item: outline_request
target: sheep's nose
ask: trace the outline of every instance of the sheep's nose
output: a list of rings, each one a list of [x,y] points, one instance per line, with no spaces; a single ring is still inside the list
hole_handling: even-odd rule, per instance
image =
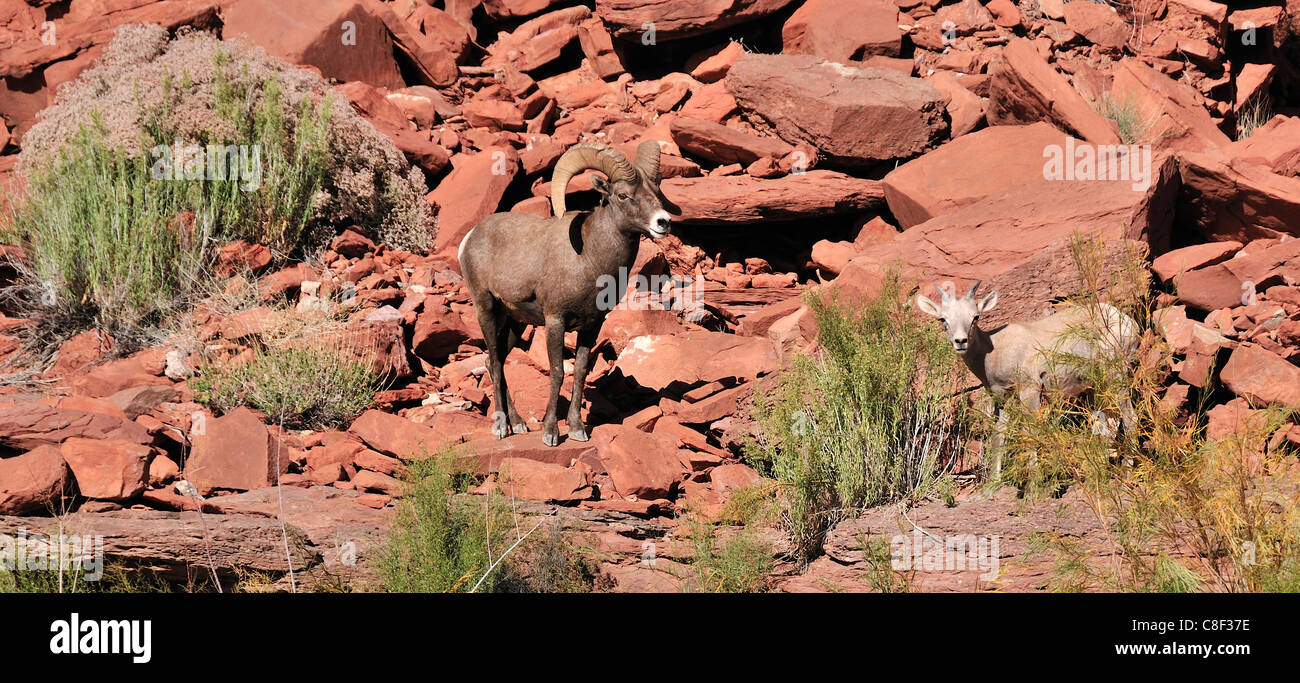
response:
[[[958,347],[965,347],[968,341],[968,338],[954,338],[953,341],[954,345]]]
[[[662,232],[666,232],[670,229],[671,225],[671,221],[666,217],[661,216],[656,219],[656,228]]]

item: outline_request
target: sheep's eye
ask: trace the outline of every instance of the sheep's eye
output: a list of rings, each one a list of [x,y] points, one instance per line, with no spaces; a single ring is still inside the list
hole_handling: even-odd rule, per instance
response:
[[[621,200],[626,201],[630,199],[630,195],[626,193],[619,193],[617,197]]]

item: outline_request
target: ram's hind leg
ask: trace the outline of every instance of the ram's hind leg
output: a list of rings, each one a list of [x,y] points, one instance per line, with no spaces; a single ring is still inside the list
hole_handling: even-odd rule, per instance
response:
[[[589,437],[584,423],[581,418],[583,395],[586,378],[591,366],[591,352],[599,332],[599,324],[581,329],[578,333],[576,357],[574,367],[574,376],[571,402],[566,420],[569,428],[569,438],[578,441],[587,441]]]
[[[521,339],[524,325],[512,319],[508,318],[504,321],[507,328],[503,346],[499,351],[499,356],[503,362],[509,355],[510,351],[517,347]],[[521,434],[529,431],[526,421],[518,414],[507,389],[505,393],[505,415],[513,434]],[[504,388],[506,380],[502,371],[502,382]]]
[[[493,420],[492,433],[498,440],[510,435],[510,425],[507,417],[511,409],[503,368],[505,353],[510,349],[506,344],[509,333],[510,323],[501,304],[490,294],[484,292],[474,295],[474,305],[480,327],[484,336],[487,353],[487,366],[489,377],[493,385]]]

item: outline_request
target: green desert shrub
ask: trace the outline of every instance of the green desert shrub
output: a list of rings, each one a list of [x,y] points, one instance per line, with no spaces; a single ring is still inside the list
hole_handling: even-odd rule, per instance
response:
[[[695,523],[691,525],[692,551],[691,566],[694,571],[694,577],[688,577],[687,586],[706,592],[723,593],[748,593],[765,592],[771,589],[771,575],[775,565],[772,545],[759,537],[754,528],[747,526],[735,527],[729,535],[722,535],[718,526],[706,523]]]
[[[1043,538],[1036,545],[1056,555],[1058,589],[1151,592],[1225,592],[1294,591],[1300,584],[1300,506],[1294,492],[1300,489],[1300,475],[1294,466],[1295,451],[1281,435],[1289,428],[1300,406],[1254,405],[1228,435],[1210,429],[1213,392],[1194,393],[1184,408],[1170,403],[1165,394],[1177,367],[1173,348],[1153,329],[1155,299],[1143,252],[1134,250],[1113,263],[1099,238],[1074,238],[1072,260],[1083,279],[1071,302],[1090,307],[1103,299],[1130,314],[1145,332],[1134,357],[1061,358],[1086,377],[1093,390],[1077,396],[1047,391],[1041,409],[1032,412],[1010,401],[1007,480],[1018,485],[1026,498],[1053,496],[1068,487],[1105,528],[1105,548],[1088,549],[1067,538]],[[1132,403],[1132,428],[1116,435],[1102,420],[1115,422],[1122,399]],[[1107,333],[1102,319],[1094,319],[1069,332],[1083,339],[1096,339]],[[1110,561],[1093,562],[1099,552]]]
[[[1095,109],[1104,117],[1115,121],[1121,141],[1125,144],[1149,144],[1153,142],[1152,134],[1155,123],[1154,118],[1146,113],[1139,102],[1134,98],[1119,99],[1105,93],[1095,104]]]
[[[419,252],[431,243],[434,229],[422,172],[410,166],[396,146],[335,96],[321,78],[237,41],[222,41],[206,33],[184,32],[172,39],[158,26],[123,26],[96,65],[60,89],[55,102],[24,136],[18,171],[25,188],[9,202],[10,214],[0,220],[0,240],[24,248],[20,284],[10,294],[34,311],[53,315],[49,328],[71,332],[96,324],[124,343],[159,326],[184,305],[209,266],[216,245],[236,238],[267,244],[280,259],[307,256],[325,244],[340,226],[359,225],[395,247]]]
[[[227,368],[209,367],[205,375],[191,379],[196,401],[223,413],[240,406],[247,406],[261,411],[285,426],[297,429],[321,429],[344,426],[373,404],[377,378],[368,364],[352,355],[333,350],[286,346],[261,350],[248,362]]]
[[[222,414],[242,405],[264,412],[273,421],[295,429],[323,429],[344,427],[373,404],[376,391],[384,386],[376,365],[376,334],[367,327],[349,327],[342,306],[322,311],[299,311],[282,308],[270,309],[256,336],[233,358],[230,353],[239,349],[217,346],[215,351],[203,353],[197,375],[189,381],[196,401]],[[250,285],[246,294],[223,298],[219,294],[205,299],[204,306],[219,311],[225,306],[242,307],[245,296],[257,296],[255,286]]]
[[[862,508],[898,500],[914,501],[938,492],[948,466],[966,445],[967,403],[955,396],[964,368],[937,327],[922,319],[895,274],[888,276],[879,295],[861,307],[813,296],[807,299],[818,323],[818,353],[797,357],[773,390],[757,393],[749,411],[758,424],[758,436],[747,445],[746,459],[779,482],[783,521],[803,561],[819,553],[825,532],[831,525]]]
[[[401,593],[492,592],[589,592],[599,585],[598,569],[594,561],[595,551],[577,535],[564,531],[555,520],[516,517],[503,496],[483,498],[464,495],[478,480],[459,466],[454,450],[410,462],[404,479],[405,487],[389,537],[379,554],[379,570],[384,591]]]

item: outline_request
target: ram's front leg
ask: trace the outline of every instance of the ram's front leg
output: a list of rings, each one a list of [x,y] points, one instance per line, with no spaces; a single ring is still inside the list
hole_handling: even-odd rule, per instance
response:
[[[1004,451],[1004,437],[1008,418],[1008,414],[999,401],[992,400],[988,413],[993,422],[992,432],[990,436],[988,449],[990,461],[988,471],[988,478],[992,481],[999,481],[1001,477],[1002,460]]]

